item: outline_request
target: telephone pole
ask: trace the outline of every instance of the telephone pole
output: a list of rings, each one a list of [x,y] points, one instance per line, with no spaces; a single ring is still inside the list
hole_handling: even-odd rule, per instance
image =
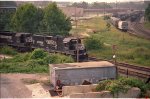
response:
[[[77,30],[77,20],[76,9],[76,5],[75,8],[75,22],[76,30],[77,38],[77,42],[76,47],[77,53],[76,58],[78,63],[79,61],[79,55],[78,42],[79,44],[78,39],[79,41]]]

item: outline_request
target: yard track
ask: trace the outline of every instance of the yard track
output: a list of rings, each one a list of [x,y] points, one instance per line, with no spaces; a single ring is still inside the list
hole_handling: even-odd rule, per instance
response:
[[[112,63],[116,64],[117,68],[118,68],[118,72],[127,76],[132,76],[144,79],[146,79],[150,78],[150,68],[148,67],[134,65],[126,63],[117,62],[115,63],[114,61],[110,60],[99,59],[95,57],[89,57],[89,61],[108,61]]]
[[[140,37],[145,38],[149,40],[150,40],[150,30],[145,30],[142,24],[138,22],[135,22],[131,23],[130,29],[128,31],[129,34],[134,35]]]

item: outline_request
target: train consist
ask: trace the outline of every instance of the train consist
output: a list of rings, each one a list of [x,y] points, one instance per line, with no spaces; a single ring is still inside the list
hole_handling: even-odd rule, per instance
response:
[[[72,37],[56,36],[49,36],[37,35],[33,35],[29,33],[21,33],[5,32],[0,32],[0,44],[1,46],[6,45],[11,46],[20,50],[24,51],[29,50],[33,50],[37,48],[41,48],[49,52],[62,53],[66,55],[71,55],[76,61],[77,57],[77,53],[79,61],[84,61],[88,59],[88,57],[85,46],[81,43],[81,39],[75,38],[77,37]]]
[[[117,28],[121,30],[126,32],[128,29],[128,22],[126,21],[121,21],[121,19],[115,17],[111,17],[110,20],[113,25]]]

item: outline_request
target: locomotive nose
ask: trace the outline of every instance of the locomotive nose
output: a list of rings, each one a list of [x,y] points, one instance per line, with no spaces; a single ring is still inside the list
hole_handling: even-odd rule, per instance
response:
[[[84,50],[85,48],[86,47],[82,44],[78,44],[77,46],[76,44],[76,49],[80,50]]]

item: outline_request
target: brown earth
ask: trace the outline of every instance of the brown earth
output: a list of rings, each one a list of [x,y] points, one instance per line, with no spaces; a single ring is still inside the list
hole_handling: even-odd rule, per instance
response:
[[[7,74],[0,74],[0,98],[30,98],[34,97],[32,95],[33,91],[28,88],[27,85],[32,85],[33,83],[41,83],[46,85],[48,83],[43,83],[48,81],[48,76],[49,78],[48,74],[21,74],[19,73],[15,74],[9,73]],[[49,87],[48,89],[48,84],[46,88],[43,88],[43,85],[42,88],[46,91],[44,92],[48,91]],[[38,85],[41,86],[40,84]]]

